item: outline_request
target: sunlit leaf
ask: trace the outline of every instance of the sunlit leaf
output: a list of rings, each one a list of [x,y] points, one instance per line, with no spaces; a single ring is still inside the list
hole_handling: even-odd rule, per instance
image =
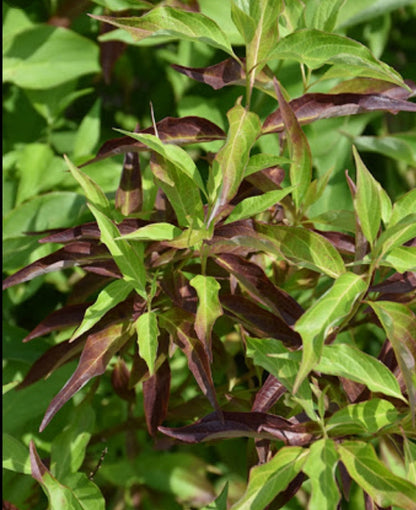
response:
[[[155,364],[157,353],[159,330],[157,322],[157,314],[154,312],[147,312],[140,315],[135,324],[137,334],[140,356],[145,360],[151,375],[155,374],[154,373]]]
[[[2,455],[2,463],[3,469],[11,470],[12,471],[29,475],[31,474],[31,467],[28,448],[20,441],[8,433],[3,432],[2,443],[3,450]]]
[[[146,240],[159,241],[172,240],[182,234],[182,230],[175,226],[171,224],[164,222],[156,222],[151,224],[150,224],[122,236],[122,239],[129,240]]]

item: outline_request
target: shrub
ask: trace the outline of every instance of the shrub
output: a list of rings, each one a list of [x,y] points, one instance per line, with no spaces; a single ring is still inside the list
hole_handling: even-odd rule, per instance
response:
[[[78,128],[63,114],[67,107],[85,93],[78,80],[98,71],[97,45],[74,31],[53,26],[65,19],[59,11],[48,24],[35,24],[18,9],[7,9],[6,81],[11,82],[6,107],[17,116],[27,107],[35,126],[42,124],[44,139],[33,141],[29,137],[9,141],[7,190],[15,186],[14,169],[21,174],[6,220],[5,288],[10,288],[6,311],[6,420],[3,463],[10,486],[5,498],[28,509],[45,503],[23,475],[31,475],[45,492],[50,508],[225,508],[259,510],[281,508],[415,508],[416,320],[415,316],[416,238],[415,190],[409,188],[416,155],[412,133],[415,85],[379,59],[393,13],[378,18],[376,1],[364,8],[342,1],[281,2],[277,0],[217,2],[161,2],[96,1],[108,10],[137,9],[145,13],[93,11],[90,27],[101,28],[101,64],[107,88],[116,78],[133,82],[133,55],[153,59],[160,88],[148,108],[141,103],[143,121],[118,113],[123,129],[92,155],[100,138],[100,98],[96,99]],[[20,312],[44,298],[46,285],[59,302],[39,324],[22,335]],[[158,119],[168,90],[177,114]],[[46,337],[37,347],[14,345],[24,335],[23,342]],[[72,180],[63,174],[59,152],[71,153],[64,158]],[[127,58],[122,52],[128,42],[135,51]],[[382,162],[376,173],[367,162]],[[404,20],[414,7],[400,12]]]

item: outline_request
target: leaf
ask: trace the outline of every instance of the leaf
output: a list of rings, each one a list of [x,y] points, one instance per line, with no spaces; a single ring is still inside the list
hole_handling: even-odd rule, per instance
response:
[[[77,392],[88,383],[91,379],[104,373],[107,366],[113,356],[127,341],[131,336],[131,330],[122,323],[111,325],[100,331],[88,337],[77,367],[74,373],[59,393],[52,400],[46,412],[40,427],[41,432],[44,430],[58,410]]]
[[[312,175],[312,156],[308,141],[300,126],[295,114],[285,99],[281,91],[279,82],[274,77],[274,84],[281,112],[287,138],[290,157],[291,161],[290,170],[290,181],[294,189],[292,194],[296,206],[298,210],[310,184]]]
[[[336,66],[332,75],[328,73],[325,77],[334,76],[353,77],[357,76],[380,79],[403,86],[404,82],[398,73],[390,67],[376,59],[366,47],[358,42],[347,37],[335,34],[330,34],[314,29],[303,29],[288,35],[279,41],[269,56],[269,60],[276,59],[292,59],[304,64],[313,69],[317,69],[326,64]]]
[[[367,285],[360,276],[348,272],[341,275],[334,283],[332,287],[301,316],[295,324],[294,329],[302,336],[303,350],[302,361],[294,387],[294,393],[301,382],[319,362],[325,340],[339,328],[342,323],[346,318],[350,318],[354,311],[355,305],[367,290]]]
[[[124,280],[116,280],[107,285],[99,294],[95,302],[85,310],[85,314],[80,325],[72,335],[71,340],[72,341],[91,329],[104,315],[118,304],[125,300],[130,293],[132,292],[133,288],[130,283]]]
[[[325,428],[328,434],[334,437],[338,436],[351,435],[376,434],[384,427],[394,424],[398,420],[399,414],[394,405],[386,400],[374,398],[373,399],[355,404],[349,405],[337,411],[327,420]]]
[[[402,273],[408,272],[416,270],[416,246],[403,246],[401,247],[397,247],[392,249],[388,254],[383,257],[382,264],[387,265],[394,268],[397,272]]]
[[[249,337],[246,339],[247,345],[247,355],[253,359],[256,365],[261,366],[269,372],[292,394],[292,398],[301,405],[311,419],[316,420],[311,390],[307,380],[304,380],[300,385],[296,394],[297,395],[293,395],[293,389],[297,374],[299,370],[301,359],[301,352],[297,351],[290,351],[279,341],[272,339],[258,339]]]
[[[38,24],[21,32],[15,36],[11,45],[7,48],[3,62],[3,81],[11,82],[24,89],[48,89],[88,74],[100,72],[98,59],[99,55],[98,46],[92,41],[70,30],[45,24]]]
[[[371,444],[355,441],[345,441],[337,446],[340,457],[350,475],[364,491],[368,493],[378,506],[384,507],[393,506],[399,507],[408,510],[414,510],[416,507],[416,486],[404,479],[391,473],[381,461],[377,457],[373,447]]]
[[[168,360],[165,360],[152,376],[143,381],[143,403],[147,427],[148,431],[151,436],[155,436],[158,430],[158,428],[163,422],[166,417],[168,410],[168,405],[170,393],[171,374],[170,367]]]
[[[416,187],[403,195],[395,202],[393,208],[388,227],[392,227],[399,222],[409,215],[414,214],[414,204],[416,200]]]
[[[345,2],[345,0],[313,0],[306,3],[305,10],[306,26],[309,28],[313,28],[329,32],[333,31],[335,27],[339,11],[342,6]]]
[[[373,392],[380,393],[397,398],[403,401],[404,399],[401,393],[399,384],[394,376],[388,368],[378,360],[354,347],[347,344],[336,344],[332,345],[324,345],[321,358],[315,370],[322,373],[346,378],[365,385]]]
[[[210,361],[212,362],[212,330],[216,321],[223,313],[218,294],[220,289],[220,285],[214,277],[201,275],[198,275],[191,279],[189,283],[196,290],[198,297],[198,305],[194,327],[198,337],[204,346]]]
[[[372,253],[372,255],[375,260],[384,256],[384,257],[395,248],[407,242],[416,237],[416,214],[411,214],[406,216],[396,223],[389,227],[380,235],[375,244]]]
[[[208,182],[208,187],[211,206],[211,210],[209,222],[216,216],[218,208],[226,204],[235,196],[244,177],[245,171],[249,158],[251,148],[255,142],[260,130],[260,120],[256,114],[245,109],[238,102],[227,114],[229,125],[229,130],[225,143],[221,149],[217,154],[214,160]]]
[[[228,488],[229,487],[228,482],[224,485],[224,486],[221,492],[216,499],[200,510],[227,510]]]
[[[129,32],[135,40],[140,41],[151,36],[160,35],[178,38],[182,40],[199,41],[224,51],[235,58],[235,56],[227,36],[213,20],[202,14],[168,7],[157,7],[140,17],[114,17],[89,15],[93,18],[125,30]]]
[[[144,249],[143,244],[136,244],[134,247],[127,241],[120,239],[120,233],[117,227],[109,218],[93,205],[88,204],[97,221],[101,234],[101,240],[107,247],[126,281],[131,284],[139,295],[146,298],[146,275],[143,261],[144,257]]]
[[[3,433],[2,443],[3,451],[2,455],[3,461],[3,469],[11,470],[17,473],[21,473],[31,475],[31,468],[28,448],[21,442],[9,434],[4,432]]]
[[[76,473],[64,479],[62,483],[52,476],[49,470],[45,467],[40,458],[33,440],[29,444],[30,450],[30,454],[32,474],[33,478],[40,483],[46,494],[49,500],[50,508],[58,508],[64,510],[104,510],[105,506],[104,499],[99,490],[87,477],[84,473]]]
[[[300,125],[308,124],[321,119],[344,116],[355,115],[367,112],[376,111],[387,111],[391,113],[396,113],[400,111],[416,112],[416,105],[412,102],[394,98],[382,93],[376,94],[361,94],[351,93],[328,94],[318,93],[308,93],[290,101],[289,105],[296,117]],[[263,124],[262,133],[264,134],[284,131],[284,124],[281,107],[267,117]],[[356,147],[365,149],[360,143],[361,137],[354,138],[354,144],[357,139]],[[406,90],[401,87],[395,87],[400,90]]]
[[[215,124],[207,119],[195,116],[186,116],[179,118],[167,117],[156,123],[157,134],[161,142],[168,144],[184,145],[225,139],[226,136],[223,130]],[[123,153],[127,153],[133,151],[137,152],[150,150],[148,146],[129,135],[107,141],[101,146],[96,157],[83,165],[95,162],[108,157]],[[139,134],[156,134],[153,126],[136,132]]]
[[[115,207],[125,216],[140,212],[143,206],[143,186],[139,154],[136,152],[127,152],[124,157],[122,173],[120,179],[119,185],[116,191],[115,203]]]
[[[175,226],[169,223],[163,222],[157,222],[141,227],[136,230],[122,236],[121,239],[130,240],[146,240],[159,241],[172,240],[182,234],[182,230]]]
[[[291,262],[308,268],[327,275],[335,279],[345,272],[345,267],[342,258],[338,252],[329,241],[322,236],[314,232],[302,227],[268,225],[260,222],[256,224],[256,229],[270,240],[279,254]]]
[[[321,439],[314,442],[310,447],[308,456],[302,470],[309,478],[311,482],[312,492],[309,504],[310,508],[331,510],[337,507],[341,496],[335,478],[335,472],[339,459],[333,440],[327,439]]]
[[[263,510],[279,493],[283,491],[301,470],[307,457],[307,452],[299,447],[283,447],[277,453],[268,463],[251,469],[247,488],[242,498],[230,508],[232,510]]]
[[[407,306],[401,303],[379,300],[381,301],[369,302],[369,304],[376,314],[385,332],[388,339],[392,344],[395,355],[407,388],[408,397],[411,408],[413,419],[415,419],[416,407],[416,316]]]
[[[354,200],[355,209],[359,219],[361,228],[367,240],[373,245],[379,230],[381,222],[381,204],[380,193],[381,187],[379,183],[375,180],[362,161],[354,146],[353,151],[357,172],[357,185]]]
[[[100,128],[101,120],[100,116],[101,106],[101,100],[97,99],[80,124],[75,137],[73,151],[73,158],[76,159],[88,156],[93,153],[94,149],[100,138]]]
[[[280,398],[286,391],[285,387],[276,377],[271,374],[269,374],[261,388],[257,392],[252,407],[251,411],[262,412],[267,412]]]
[[[294,185],[281,190],[277,190],[266,192],[261,195],[244,199],[235,206],[231,213],[226,219],[224,223],[225,224],[252,217],[266,210],[281,200],[294,189]]]
[[[375,152],[399,161],[402,161],[412,166],[416,165],[416,159],[415,148],[411,145],[410,141],[399,135],[394,135],[388,136],[358,136],[354,138],[354,144],[361,152]],[[408,102],[402,102],[408,105],[408,111],[416,111],[416,104]],[[409,109],[413,106],[413,109]]]
[[[64,155],[65,160],[72,175],[78,182],[81,186],[89,203],[99,210],[104,214],[111,215],[111,209],[110,204],[108,199],[102,190],[91,178],[81,171]]]
[[[149,311],[140,315],[135,324],[137,335],[140,356],[145,360],[149,369],[150,375],[154,375],[155,365],[157,354],[159,330],[157,320],[157,313]]]
[[[159,431],[171,437],[187,443],[197,443],[207,441],[237,437],[252,437],[274,439],[278,439],[287,443],[305,444],[311,438],[310,434],[305,433],[305,428],[294,425],[289,421],[281,417],[275,415],[258,412],[223,412],[221,417],[216,411],[204,417],[193,424],[177,428],[159,427]]]

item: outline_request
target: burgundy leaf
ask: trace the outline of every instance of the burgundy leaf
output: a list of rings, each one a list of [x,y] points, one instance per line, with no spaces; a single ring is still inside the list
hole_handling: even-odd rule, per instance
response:
[[[202,391],[216,411],[221,413],[217,400],[212,376],[211,367],[208,357],[203,345],[195,335],[193,324],[195,319],[194,315],[189,313],[182,309],[174,307],[172,307],[166,312],[159,315],[160,323],[172,336],[175,342],[187,357],[189,369],[190,369]]]
[[[38,276],[69,267],[84,266],[96,261],[110,258],[110,254],[105,246],[90,242],[81,241],[72,243],[49,255],[40,259],[18,271],[4,280],[3,285],[3,289],[32,279]]]
[[[144,407],[147,427],[150,435],[155,436],[159,427],[166,417],[170,392],[170,387],[171,375],[170,366],[168,360],[165,360],[153,376],[143,382],[143,393]]]
[[[233,58],[229,58],[219,63],[205,68],[194,68],[182,66],[174,64],[172,66],[175,70],[199,82],[205,83],[216,90],[223,88],[224,86],[236,84],[246,85],[244,68]]]
[[[184,145],[225,139],[226,136],[223,130],[213,123],[205,118],[193,116],[179,118],[167,117],[156,124],[158,136],[162,142],[171,144]],[[105,142],[99,150],[97,156],[93,159],[85,163],[82,166],[122,153],[131,152],[149,151],[148,147],[142,143],[128,136],[123,136]],[[155,134],[154,126],[138,131],[142,134]]]
[[[62,389],[54,398],[50,404],[46,412],[40,427],[40,431],[43,431],[56,413],[73,395],[88,383],[91,379],[104,373],[109,362],[113,356],[131,337],[132,333],[129,327],[124,323],[119,323],[111,325],[101,331],[89,335],[82,353],[80,359],[78,366],[71,377]]]
[[[382,282],[378,284],[371,286],[369,290],[373,292],[387,293],[392,294],[402,294],[412,292],[416,290],[416,272],[407,272],[402,274],[396,273]]]
[[[117,61],[123,53],[127,47],[127,44],[121,41],[112,41],[100,41],[100,63],[103,73],[104,80],[107,85],[111,83],[111,75],[114,67]],[[112,30],[111,26],[105,23],[100,23],[100,33],[101,35]]]
[[[303,483],[306,479],[306,475],[301,471],[289,484],[285,490],[277,495],[269,505],[269,509],[278,509],[283,507],[287,503],[292,500],[301,487]]]
[[[355,252],[355,241],[353,237],[344,233],[335,231],[324,231],[313,229],[316,232],[327,239],[339,252],[346,254],[353,255]]]
[[[283,169],[277,166],[269,167],[254,173],[246,177],[246,181],[250,182],[253,185],[258,189],[263,192],[272,191],[280,188],[283,180],[285,176],[285,173]]]
[[[303,313],[303,309],[288,293],[274,285],[259,266],[241,257],[229,253],[216,255],[215,261],[235,277],[255,300],[268,307],[275,313],[279,315],[287,324],[293,325],[296,321]]]
[[[119,359],[114,366],[111,376],[111,380],[112,386],[115,392],[121,399],[125,400],[130,403],[134,403],[136,399],[136,394],[134,388],[129,387],[130,373],[123,359]]]
[[[64,329],[68,327],[78,325],[82,320],[86,310],[90,305],[92,303],[84,303],[80,304],[69,305],[62,308],[51,313],[32,330],[23,340],[23,342],[27,342],[35,338],[46,335],[53,331]]]
[[[38,381],[47,377],[57,369],[73,359],[82,351],[85,340],[85,336],[82,336],[72,342],[67,340],[55,345],[50,348],[38,359],[34,362],[22,382],[18,385],[16,389],[20,390],[33,384]]]
[[[304,425],[294,424],[284,418],[270,414],[257,412],[223,412],[223,420],[215,412],[208,415],[194,423],[186,426],[177,428],[159,427],[159,431],[175,439],[189,443],[196,443],[213,440],[240,437],[248,437],[272,439],[277,439],[282,441],[286,444],[295,445],[307,444],[311,439],[311,434],[307,433]]]
[[[162,289],[175,305],[191,313],[196,313],[198,300],[195,289],[189,284],[189,280],[185,277],[181,271],[174,271],[170,266],[164,274],[161,284]]]
[[[268,337],[280,340],[288,347],[294,349],[299,348],[302,344],[300,335],[289,326],[278,316],[273,314],[257,305],[248,299],[237,295],[227,295],[219,297],[225,311],[228,315],[237,319],[247,330],[260,337],[266,338]]]
[[[67,304],[79,304],[89,299],[94,295],[105,287],[113,279],[106,276],[90,273],[86,273],[82,278],[74,283],[71,289],[71,292],[67,299]]]
[[[271,374],[269,374],[261,389],[257,393],[254,402],[252,406],[252,411],[259,412],[267,412],[280,398],[287,390],[276,377]]]
[[[301,125],[308,124],[320,119],[358,114],[373,111],[387,111],[391,113],[397,113],[400,111],[416,112],[416,104],[402,99],[397,99],[385,94],[361,94],[347,93],[335,94],[309,93],[290,101],[289,104]],[[267,117],[263,125],[263,134],[269,133],[280,132],[284,131],[284,124],[280,108]]]

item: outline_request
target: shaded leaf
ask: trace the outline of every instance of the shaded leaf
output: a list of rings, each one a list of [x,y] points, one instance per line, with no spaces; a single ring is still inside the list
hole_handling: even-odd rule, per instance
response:
[[[134,403],[136,399],[136,393],[134,388],[129,386],[130,378],[130,372],[124,360],[121,357],[114,365],[111,375],[111,383],[114,390],[117,395],[122,399],[130,403]]]
[[[143,402],[147,427],[149,434],[155,436],[159,426],[164,420],[167,414],[170,391],[171,372],[169,363],[166,359],[152,376],[143,382]]]
[[[249,479],[246,491],[242,498],[232,506],[232,510],[263,510],[279,493],[283,491],[301,470],[307,457],[307,452],[299,447],[284,447],[279,450],[272,460],[267,463],[257,467],[252,468]]]
[[[107,366],[114,354],[125,344],[132,334],[129,327],[122,323],[111,325],[95,334],[89,335],[79,361],[77,368],[69,380],[58,394],[54,398],[51,402],[46,412],[39,431],[43,431],[56,413],[69,399],[94,377],[98,376],[104,373]]]
[[[123,29],[129,32],[133,37],[137,41],[156,35],[160,35],[169,36],[183,40],[199,41],[224,51],[232,56],[235,56],[227,36],[215,22],[203,14],[181,10],[170,7],[157,7],[140,17],[118,17],[100,16],[90,15],[95,19]]]
[[[382,363],[376,359],[354,347],[347,344],[336,344],[332,345],[324,345],[321,358],[315,369],[316,371],[340,377],[344,377],[351,380],[366,385],[372,392],[381,393],[403,400],[399,385],[396,379],[389,369]]]
[[[266,380],[260,389],[256,394],[255,399],[252,406],[252,411],[259,412],[267,412],[279,399],[286,391],[286,387],[274,376],[271,374],[269,374],[266,379]]]
[[[416,486],[408,481],[393,474],[386,467],[377,457],[373,447],[371,444],[355,441],[345,441],[337,446],[339,454],[351,477],[373,498],[377,505],[382,507],[395,506],[408,510],[414,510],[416,507]]]
[[[199,82],[205,83],[216,90],[223,88],[224,86],[237,84],[245,86],[245,73],[243,68],[240,63],[232,58],[229,58],[219,63],[208,67],[200,68],[195,68],[172,64],[173,69]]]
[[[294,328],[302,337],[303,350],[302,361],[297,377],[294,389],[294,393],[303,380],[316,365],[319,362],[325,340],[339,328],[342,323],[354,313],[354,308],[357,302],[367,290],[367,285],[361,277],[350,272],[341,275],[334,283],[332,287],[301,316],[295,324]]]
[[[115,207],[125,216],[142,211],[143,199],[143,188],[139,154],[136,152],[127,152],[124,157],[122,172],[117,190],[116,189],[115,203]]]
[[[8,433],[3,432],[2,439],[2,445],[3,449],[2,456],[2,465],[3,469],[11,470],[17,473],[21,473],[31,475],[31,466],[29,452],[26,445],[21,442]]]

